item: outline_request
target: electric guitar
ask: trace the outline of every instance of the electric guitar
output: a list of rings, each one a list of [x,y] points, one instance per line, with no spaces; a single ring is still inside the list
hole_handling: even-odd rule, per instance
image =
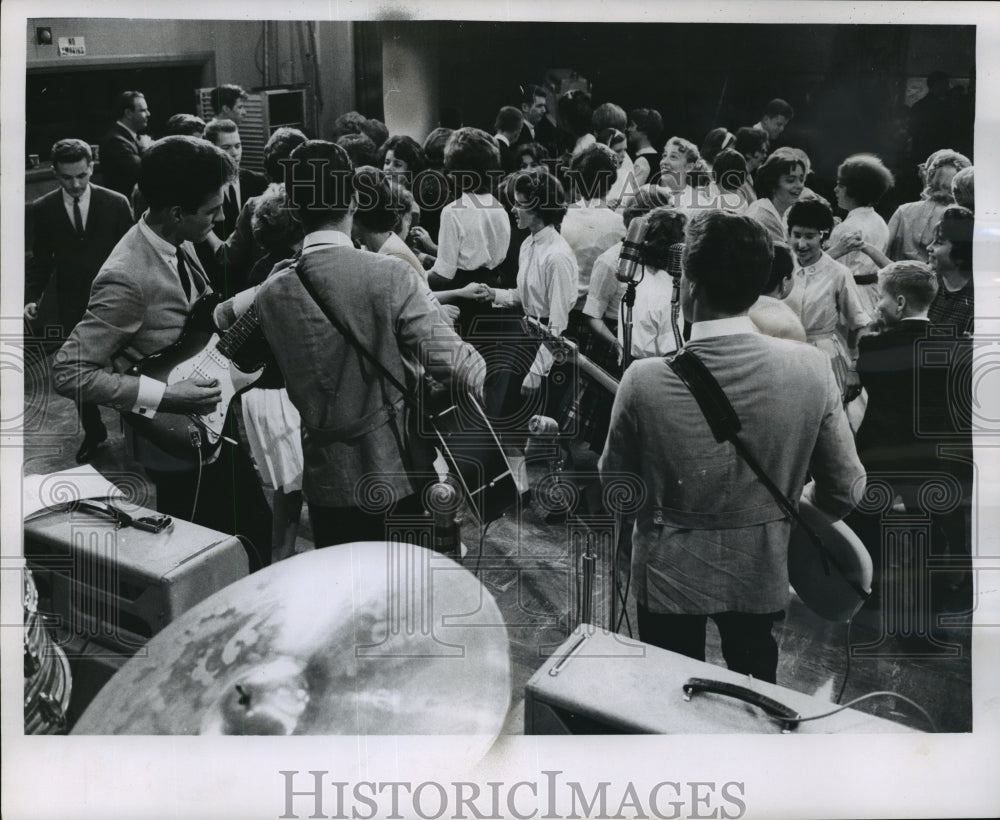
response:
[[[212,456],[223,441],[223,429],[232,399],[259,379],[265,368],[248,371],[242,369],[232,360],[240,349],[260,328],[259,316],[254,305],[236,321],[230,329],[220,334],[214,327],[212,313],[219,300],[219,294],[209,292],[195,303],[179,339],[168,347],[148,356],[127,370],[128,375],[150,377],[168,385],[196,377],[217,381],[222,395],[214,410],[208,414],[158,412],[151,418],[132,413],[123,413],[123,418],[139,434],[173,456],[196,463]]]

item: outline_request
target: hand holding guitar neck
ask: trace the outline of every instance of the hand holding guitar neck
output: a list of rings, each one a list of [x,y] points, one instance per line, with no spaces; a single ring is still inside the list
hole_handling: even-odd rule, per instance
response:
[[[158,409],[165,412],[180,413],[192,413],[203,414],[212,412],[220,402],[222,395],[217,379],[208,379],[200,377],[193,377],[168,385],[165,390]]]

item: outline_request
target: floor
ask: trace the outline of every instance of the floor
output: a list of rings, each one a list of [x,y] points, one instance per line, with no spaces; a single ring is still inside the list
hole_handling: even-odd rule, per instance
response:
[[[601,508],[596,476],[596,455],[579,446],[571,446],[571,463],[558,477],[551,472],[547,454],[529,446],[527,466],[533,497],[488,527],[480,555],[478,528],[466,522],[462,527],[462,540],[469,550],[464,564],[476,573],[495,598],[508,625],[512,666],[511,708],[504,727],[506,734],[522,733],[524,688],[529,678],[584,617],[582,556],[591,547],[595,568],[589,621],[609,625],[613,603],[621,632],[637,637],[634,603],[630,596],[623,614],[620,601],[613,601],[610,582],[615,523]],[[832,702],[843,685],[842,703],[875,690],[887,690],[915,701],[926,710],[940,732],[966,732],[972,729],[970,637],[968,617],[958,616],[936,633],[949,647],[896,635],[880,636],[878,610],[862,610],[851,627],[849,654],[847,625],[822,621],[794,597],[784,620],[775,626],[780,648],[778,683]],[[72,403],[51,393],[44,345],[33,345],[25,351],[24,473],[48,473],[72,467],[81,436]],[[95,468],[110,477],[142,471],[127,458],[116,414],[107,408],[102,413],[111,436],[92,463]],[[879,697],[859,703],[857,709],[919,729],[928,728],[925,717],[899,697]],[[709,624],[708,662],[723,665],[717,635]],[[307,516],[304,512],[296,550],[313,549]]]

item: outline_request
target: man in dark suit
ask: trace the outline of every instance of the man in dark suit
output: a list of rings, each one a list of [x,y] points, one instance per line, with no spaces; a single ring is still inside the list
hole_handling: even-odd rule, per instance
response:
[[[524,116],[520,110],[512,106],[504,106],[499,111],[495,123],[495,136],[500,152],[500,159],[501,169],[506,173],[510,173],[520,168],[520,159],[512,147],[518,139],[525,121]]]
[[[514,145],[520,145],[534,142],[539,144],[548,151],[550,157],[555,157],[557,153],[556,125],[548,118],[548,98],[544,89],[536,85],[527,85],[523,90],[521,105],[524,121],[520,135]]]
[[[646,489],[633,531],[632,584],[636,591],[640,640],[701,660],[705,658],[706,620],[711,616],[719,628],[723,654],[729,669],[775,683],[779,650],[770,630],[789,602],[787,555],[792,523],[757,476],[728,441],[718,442],[691,391],[662,357],[634,361],[625,372],[613,406],[610,429],[599,467],[604,483],[624,474],[641,477]],[[697,355],[728,397],[743,427],[740,434],[773,482],[791,499],[805,498],[834,519],[844,516],[860,498],[866,481],[828,357],[816,348],[759,334],[747,314],[769,276],[773,249],[765,231],[753,218],[714,210],[697,213],[688,226],[680,295],[685,320],[692,326],[687,348]],[[813,483],[802,489],[808,470]]]
[[[63,139],[54,144],[51,155],[54,171],[60,187],[30,204],[28,219],[33,231],[32,258],[26,270],[24,315],[30,320],[37,319],[39,302],[54,274],[59,321],[64,339],[82,317],[88,302],[91,286],[100,268],[120,239],[132,226],[132,212],[125,196],[91,183],[93,159],[89,144],[79,139]],[[90,461],[101,443],[108,438],[97,404],[76,401],[85,439],[75,455],[78,463]]]
[[[225,119],[232,120],[237,126],[241,125],[249,95],[241,86],[233,84],[224,84],[214,89],[211,93],[211,101],[216,119]]]
[[[242,156],[242,145],[238,128],[234,121],[226,119],[214,119],[207,124],[203,137],[227,154],[237,168],[237,175],[224,190],[223,219],[212,228],[216,236],[224,241],[234,232],[242,208],[248,200],[261,194],[267,188],[267,180],[262,174],[240,167]],[[198,255],[215,289],[227,298],[244,289],[247,284],[237,271],[233,271],[219,262],[211,245],[207,242],[198,244]]]
[[[156,414],[205,414],[215,410],[222,396],[218,374],[214,377],[194,376],[168,384],[148,376],[128,374],[130,366],[178,341],[195,303],[211,290],[192,245],[201,241],[221,217],[224,189],[235,176],[235,166],[225,153],[202,139],[175,135],[155,142],[143,156],[139,184],[149,209],[119,242],[95,279],[85,314],[57,355],[52,372],[55,389],[61,394],[112,407],[127,416],[139,416],[156,423]],[[224,441],[215,456],[202,460],[197,449],[166,451],[130,426],[126,442],[156,488],[158,511],[220,531],[243,536],[252,543],[251,568],[269,562],[271,551],[271,514],[248,454]],[[229,425],[226,434],[236,438]]]
[[[100,165],[104,186],[130,197],[138,178],[141,155],[151,141],[146,133],[150,113],[144,95],[137,91],[124,91],[117,98],[116,109],[120,117],[100,141]]]

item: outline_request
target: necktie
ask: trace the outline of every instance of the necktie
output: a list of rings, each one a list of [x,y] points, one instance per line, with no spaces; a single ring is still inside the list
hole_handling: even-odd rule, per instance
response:
[[[227,230],[231,231],[234,227],[239,214],[239,209],[235,187],[231,184],[227,187],[227,191],[224,203],[224,223]]]
[[[84,234],[84,226],[79,201],[79,197],[73,197],[73,214],[75,230],[79,238],[83,238]]]
[[[186,258],[184,253],[179,247],[177,250],[177,265],[179,277],[184,288],[186,296],[190,301],[192,294],[192,283],[190,275],[187,268]]]

